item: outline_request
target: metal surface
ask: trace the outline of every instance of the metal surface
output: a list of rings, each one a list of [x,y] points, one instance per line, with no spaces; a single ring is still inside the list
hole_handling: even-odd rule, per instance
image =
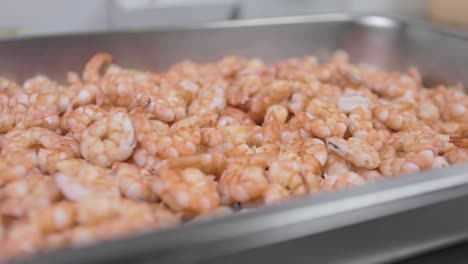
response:
[[[206,222],[188,224],[177,228],[80,249],[65,250],[36,257],[23,263],[88,263],[92,262],[117,263],[235,263],[258,261],[276,263],[292,262],[301,263],[372,263],[400,259],[423,251],[458,242],[468,237],[468,164],[386,180],[360,187],[296,200],[279,205],[267,207]],[[163,70],[173,63],[186,59],[209,62],[228,54],[262,58],[271,63],[288,57],[313,54],[325,59],[333,50],[343,49],[349,52],[353,60],[372,63],[389,70],[396,69],[403,70],[410,65],[418,66],[428,84],[443,81],[468,83],[468,37],[421,23],[380,16],[338,14],[305,17],[217,23],[201,26],[145,32],[96,34],[13,40],[0,42],[0,72],[19,81],[36,73],[44,73],[55,78],[63,77],[67,70],[79,70],[92,53],[103,51],[111,52],[121,65],[152,70]]]

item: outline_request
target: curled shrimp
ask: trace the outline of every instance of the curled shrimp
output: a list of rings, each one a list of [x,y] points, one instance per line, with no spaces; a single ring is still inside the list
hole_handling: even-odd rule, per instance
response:
[[[231,163],[222,174],[219,181],[218,190],[221,196],[222,203],[227,205],[232,204],[235,202],[247,202],[253,200],[258,199],[267,188],[268,186],[268,181],[263,168],[259,166]]]
[[[216,120],[225,108],[226,104],[225,92],[223,87],[216,85],[203,86],[200,90],[199,90],[195,99],[191,103],[188,108],[189,115],[199,117],[200,119],[204,119],[212,121]]]
[[[46,207],[50,205],[61,198],[61,193],[53,178],[45,176],[39,173],[30,173],[27,176],[9,183],[3,187],[0,205],[0,214],[17,217],[23,216],[35,208]]]
[[[106,53],[98,53],[91,58],[86,65],[83,72],[83,80],[89,82],[96,81],[100,79],[106,67],[113,63],[114,61],[113,57],[110,54]]]
[[[117,184],[121,193],[125,196],[131,199],[150,202],[154,202],[158,201],[158,197],[152,189],[151,185],[155,178],[155,176],[150,174],[149,172],[144,169],[142,169],[130,164],[118,162],[112,166],[112,170],[115,175]]]
[[[358,107],[353,109],[349,115],[349,124],[348,128],[353,137],[359,138],[365,141],[372,146],[377,150],[379,150],[389,137],[390,133],[387,129],[380,129],[374,128],[372,121],[372,113],[368,110],[362,107]]]
[[[171,169],[173,168],[162,168],[159,177],[154,180],[153,187],[154,192],[158,194],[165,203],[173,210],[178,212],[191,213],[197,214],[209,211],[219,206],[220,200],[216,187],[216,183],[214,180],[214,176],[206,175],[199,169],[191,168]]]
[[[381,162],[379,168],[384,176],[398,175],[420,171],[431,168],[434,166],[435,159],[443,147],[443,142],[432,134],[430,133],[418,131],[411,131],[407,132],[400,132],[391,135],[388,141],[380,151]]]
[[[76,207],[74,203],[69,201],[61,201],[55,204],[54,204],[49,207],[44,207],[33,210],[29,213],[29,220],[32,224],[36,224],[42,232],[46,234],[55,232],[59,232],[70,228],[76,224],[77,220],[77,212]]]
[[[410,128],[413,126],[418,126],[414,124],[417,122],[415,115],[411,115],[408,111],[403,111],[394,106],[397,105],[383,104],[379,104],[374,107],[372,111],[374,116],[375,117],[389,128],[393,130],[399,131]]]
[[[305,139],[299,140],[287,146],[283,152],[278,155],[277,159],[270,164],[267,174],[270,183],[279,184],[289,190],[291,194],[298,195],[315,192],[318,191],[322,167],[324,166],[327,159],[327,151],[325,145],[321,140],[314,138],[307,138]]]
[[[312,99],[309,103],[307,107],[306,112],[302,112],[296,113],[296,116],[300,122],[301,122],[305,129],[315,136],[321,138],[325,138],[333,136],[343,137],[347,129],[348,121],[346,115],[338,109],[332,105],[328,105],[321,101],[317,99]]]
[[[99,122],[95,122],[82,132],[80,147],[81,153],[86,160],[99,166],[106,167],[110,167],[115,162],[127,160],[132,155],[136,142],[135,134],[131,119],[127,113],[120,111],[116,111],[108,114]]]
[[[31,128],[26,130],[20,129],[12,131],[5,135],[3,144],[3,150],[8,152],[15,151],[22,149],[32,149],[36,154],[36,159],[35,159],[40,170],[45,173],[52,173],[55,171],[54,164],[58,161],[71,158],[76,158],[80,156],[79,153],[78,142],[71,138],[63,137],[43,128]]]
[[[17,150],[9,151],[0,155],[0,171],[2,172],[0,175],[0,186],[4,186],[4,185],[26,176],[32,171],[36,169],[39,162],[35,151],[28,149],[19,149]]]
[[[348,161],[355,166],[364,168],[369,169],[374,169],[378,167],[380,163],[379,153],[371,146],[364,141],[358,138],[351,137],[346,140],[338,137],[331,137],[326,139],[327,146],[328,150],[334,153]]]
[[[98,197],[107,197],[111,198],[116,197],[120,197],[120,191],[113,177],[108,170],[91,164],[81,159],[69,159],[57,163],[56,166],[57,173],[54,175],[56,183],[65,197],[70,200],[77,201],[91,197],[97,196]]]
[[[157,156],[164,159],[194,154],[201,142],[201,134],[198,119],[194,117],[190,117],[181,120],[175,123],[171,126],[167,135],[160,135],[157,133],[151,133],[141,139],[140,144],[149,154]]]
[[[279,81],[274,81],[263,89],[252,98],[250,102],[250,108],[248,113],[251,118],[255,121],[260,122],[263,118],[266,112],[267,108],[271,105],[279,103],[289,98],[290,94],[289,85],[291,84],[287,81]]]
[[[81,135],[84,130],[93,122],[98,121],[102,119],[106,113],[103,109],[97,106],[93,105],[88,105],[79,107],[72,111],[65,113],[60,119],[60,127],[62,131],[70,133],[70,136],[77,140],[81,140]]]

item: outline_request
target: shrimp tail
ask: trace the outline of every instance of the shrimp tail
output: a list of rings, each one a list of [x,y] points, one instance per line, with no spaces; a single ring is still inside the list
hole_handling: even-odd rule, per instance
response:
[[[468,138],[456,137],[450,137],[450,143],[451,143],[461,148],[468,148]]]

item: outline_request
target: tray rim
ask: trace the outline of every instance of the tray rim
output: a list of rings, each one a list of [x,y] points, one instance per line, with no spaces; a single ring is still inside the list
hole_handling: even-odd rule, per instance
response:
[[[44,40],[71,37],[77,37],[106,36],[126,34],[144,34],[163,33],[181,31],[188,31],[212,29],[235,28],[278,25],[289,24],[298,24],[328,22],[356,22],[361,23],[369,18],[377,18],[389,20],[397,24],[409,24],[435,32],[460,39],[468,40],[468,32],[457,29],[450,28],[424,20],[401,15],[365,12],[350,13],[342,12],[334,12],[332,13],[327,13],[297,16],[285,16],[266,18],[261,18],[207,22],[179,25],[163,25],[155,27],[137,29],[133,30],[104,30],[89,32],[77,32],[54,34],[14,36],[5,38],[0,38],[0,43],[9,42],[35,40]],[[383,27],[368,22],[367,24],[375,28]]]

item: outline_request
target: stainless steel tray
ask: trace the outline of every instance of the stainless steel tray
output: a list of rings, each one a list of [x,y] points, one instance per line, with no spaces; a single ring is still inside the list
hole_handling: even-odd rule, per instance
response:
[[[371,263],[392,261],[468,239],[468,164],[385,180],[365,186],[296,200],[282,204],[204,222],[188,224],[177,228],[110,242],[90,247],[55,252],[24,261],[24,263],[88,263],[93,262],[116,263],[247,263],[255,262],[284,263]],[[128,32],[61,36],[0,41],[0,72],[18,81],[38,72],[62,79],[67,70],[78,70],[94,52],[105,51],[112,53],[122,65],[144,69],[161,70],[181,60],[211,61],[227,54],[263,58],[269,63],[292,56],[312,54],[325,58],[338,48],[349,52],[353,60],[373,63],[388,70],[397,69],[403,70],[411,64],[421,69],[426,82],[461,82],[468,85],[468,37],[458,33],[437,28],[424,23],[386,16],[336,14],[303,17],[227,22],[181,28],[163,29],[151,32]]]

